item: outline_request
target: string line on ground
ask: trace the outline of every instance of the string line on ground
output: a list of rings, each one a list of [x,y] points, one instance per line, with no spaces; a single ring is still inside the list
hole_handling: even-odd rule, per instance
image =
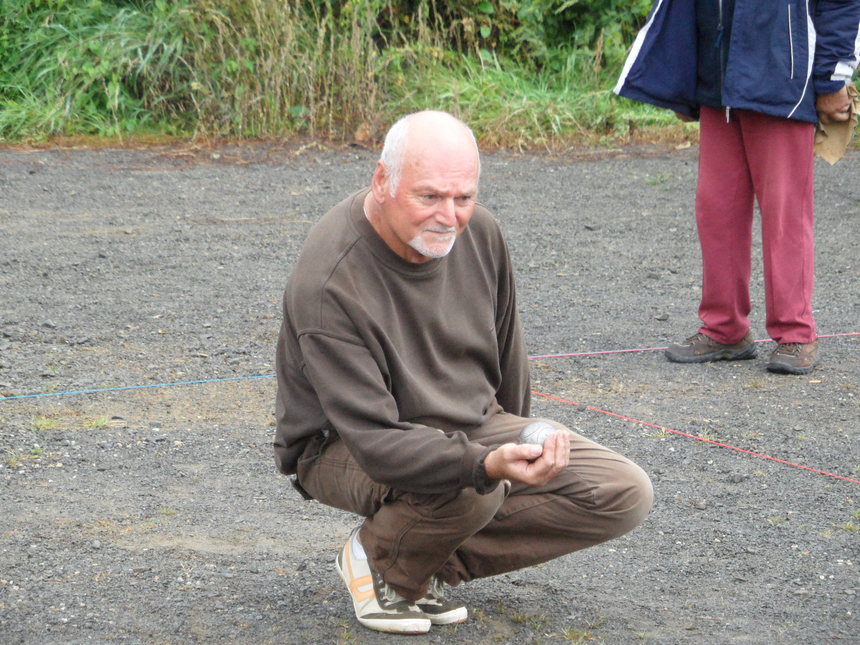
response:
[[[276,374],[252,375],[214,378],[173,382],[168,382],[88,389],[70,390],[58,392],[47,392],[0,397],[0,402],[32,398],[54,397],[70,395],[89,394],[151,388],[191,385],[255,379],[273,378]],[[587,352],[554,354],[530,355],[529,360],[552,358],[583,357],[627,353],[658,351],[666,349],[666,346],[656,348],[644,348],[609,350],[600,350]],[[860,335],[860,332],[846,332],[833,334],[819,335],[818,338],[834,338]],[[759,343],[769,342],[769,338],[755,341]]]

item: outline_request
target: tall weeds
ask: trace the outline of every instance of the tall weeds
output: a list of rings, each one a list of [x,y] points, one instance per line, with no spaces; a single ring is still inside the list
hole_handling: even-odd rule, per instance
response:
[[[122,7],[107,3],[93,2],[87,4],[55,1],[5,2],[0,45],[3,64],[0,70],[0,135],[5,138],[62,133],[92,133],[118,135],[151,127],[176,127],[158,121],[182,116],[183,78],[188,76],[187,66],[183,65],[184,42],[173,29],[184,20],[182,3],[170,9],[166,2],[156,2],[148,14],[132,6]]]
[[[611,37],[613,59],[607,62],[603,44],[606,27],[592,26],[592,31],[571,40],[570,47],[540,48],[540,37],[549,42],[544,9],[554,0],[485,0],[477,4],[466,0],[159,0],[2,0],[0,27],[0,138],[10,140],[82,133],[113,136],[136,135],[147,131],[220,137],[276,137],[300,134],[339,139],[375,139],[400,114],[423,108],[447,109],[464,117],[486,143],[511,146],[554,145],[566,139],[625,132],[630,117],[618,118],[619,103],[610,99],[608,91],[622,51],[617,27]],[[570,21],[580,3],[560,2]]]
[[[349,125],[360,121],[377,109],[378,94],[373,67],[376,56],[374,40],[375,16],[368,3],[347,3],[348,12],[336,14],[330,1],[300,9],[279,0],[229,0],[225,2],[198,0],[195,9],[204,27],[196,47],[195,67],[198,71],[201,125],[209,131],[242,135],[263,136],[286,131],[305,131],[323,136],[342,137]]]

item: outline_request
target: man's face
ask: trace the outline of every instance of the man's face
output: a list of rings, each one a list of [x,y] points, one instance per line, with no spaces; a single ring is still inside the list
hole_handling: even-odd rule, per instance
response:
[[[409,154],[404,161],[399,184],[393,198],[382,166],[376,169],[384,175],[381,180],[385,192],[378,229],[381,236],[396,253],[409,261],[417,263],[444,256],[451,250],[457,237],[467,226],[475,207],[478,167],[475,153],[448,155],[438,150],[429,150],[419,154]]]

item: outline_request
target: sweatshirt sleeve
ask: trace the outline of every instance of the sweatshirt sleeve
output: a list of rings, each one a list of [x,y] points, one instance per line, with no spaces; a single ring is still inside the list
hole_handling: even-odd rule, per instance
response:
[[[816,94],[821,95],[838,91],[851,80],[860,59],[860,3],[855,0],[821,0],[817,5],[813,18],[816,34],[816,44],[813,74]]]
[[[513,269],[507,245],[502,241],[504,260],[501,264],[498,288],[496,326],[502,382],[497,391],[497,401],[506,412],[519,416],[528,417],[530,412],[530,383],[528,359],[517,307]]]
[[[469,441],[463,432],[446,433],[439,429],[407,422],[399,421],[397,405],[387,386],[387,378],[367,347],[348,337],[339,337],[330,333],[309,331],[299,337],[306,376],[318,396],[322,410],[361,467],[374,481],[402,490],[419,493],[434,493],[470,487],[484,493],[489,492],[499,482],[487,482],[477,465],[489,449]]]

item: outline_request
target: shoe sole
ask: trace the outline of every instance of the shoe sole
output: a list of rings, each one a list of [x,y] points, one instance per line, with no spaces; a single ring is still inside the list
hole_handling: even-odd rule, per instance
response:
[[[754,359],[757,355],[757,347],[754,343],[748,346],[737,350],[721,349],[710,353],[691,356],[682,356],[672,353],[671,350],[666,350],[665,355],[669,361],[679,363],[693,363],[712,362],[720,360],[725,360],[729,361]]]
[[[412,635],[428,634],[432,621],[415,619],[393,621],[389,619],[370,619],[358,618],[359,623],[372,630],[385,633]]]
[[[425,634],[429,632],[432,622],[429,617],[401,619],[384,618],[376,619],[359,617],[356,611],[356,617],[359,623],[368,628],[378,632],[414,635]],[[339,553],[335,560],[335,565],[337,570],[349,593],[349,581],[342,568],[341,561],[341,554]],[[352,601],[352,595],[350,592],[350,598]],[[353,600],[354,610],[355,612],[355,604]]]
[[[430,620],[431,624],[436,625],[455,625],[458,623],[464,623],[469,617],[469,610],[465,607],[459,607],[437,614],[433,614],[433,608],[425,609],[426,605],[416,605]]]
[[[816,364],[805,367],[794,367],[779,363],[767,363],[766,368],[769,372],[794,375],[804,375],[810,373],[815,368]]]
[[[468,611],[466,607],[459,607],[459,608],[437,615],[425,612],[425,614],[429,619],[432,625],[449,625],[463,623],[468,619]],[[420,604],[418,609],[421,609]]]

